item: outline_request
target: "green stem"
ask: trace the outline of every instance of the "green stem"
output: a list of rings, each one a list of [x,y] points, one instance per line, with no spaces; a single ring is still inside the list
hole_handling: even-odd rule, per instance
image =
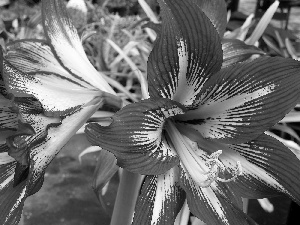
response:
[[[110,225],[130,225],[132,222],[133,215],[137,198],[140,188],[142,176],[141,175],[132,173],[127,171],[128,170],[123,170],[117,194],[113,212],[111,221]]]

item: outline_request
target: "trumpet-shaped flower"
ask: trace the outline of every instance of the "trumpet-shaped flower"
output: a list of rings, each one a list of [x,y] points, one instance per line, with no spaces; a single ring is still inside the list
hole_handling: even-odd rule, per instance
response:
[[[113,107],[120,107],[121,101],[116,97],[115,93],[99,72],[94,69],[86,56],[76,29],[73,25],[68,15],[63,1],[57,0],[46,1],[42,2],[42,17],[46,40],[22,40],[7,45],[7,52],[4,59],[1,53],[1,78],[0,82],[1,92],[1,118],[0,173],[0,224],[9,225],[18,224],[25,199],[39,190],[43,182],[44,173],[47,166],[59,151],[76,132],[99,108],[108,103]]]
[[[147,67],[150,98],[124,107],[112,117],[112,122],[108,127],[90,123],[85,129],[90,141],[113,153],[118,161],[118,165],[132,172],[147,175],[137,203],[133,224],[174,224],[176,216],[186,198],[192,213],[207,224],[256,224],[241,209],[241,197],[252,198],[261,198],[282,193],[299,203],[300,198],[299,161],[287,147],[264,132],[285,116],[295,105],[299,99],[300,65],[296,60],[263,56],[255,60],[242,62],[236,60],[225,65],[223,59],[229,59],[223,55],[221,38],[225,30],[226,13],[224,0],[159,0],[162,16],[162,24],[159,29],[159,34],[149,58]]]

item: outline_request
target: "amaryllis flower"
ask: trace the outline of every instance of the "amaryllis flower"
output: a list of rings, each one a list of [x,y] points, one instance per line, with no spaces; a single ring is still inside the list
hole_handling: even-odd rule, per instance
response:
[[[40,189],[46,168],[58,152],[85,122],[101,107],[106,103],[113,107],[120,107],[121,101],[99,72],[94,69],[86,56],[76,29],[69,18],[63,1],[57,0],[43,0],[42,5],[42,17],[46,40],[22,40],[7,45],[7,52],[4,59],[1,53],[1,83],[3,78],[6,87],[2,86],[8,98],[1,98],[1,122],[0,171],[0,224],[11,225],[18,223],[26,197],[33,194]]]
[[[132,172],[147,175],[137,203],[133,224],[173,224],[177,214],[186,198],[192,213],[207,224],[254,224],[253,220],[241,211],[241,197],[252,198],[261,198],[282,193],[299,203],[300,198],[299,161],[282,143],[263,133],[285,116],[299,100],[300,64],[296,60],[263,56],[251,61],[230,64],[222,67],[223,57],[221,41],[226,25],[226,12],[223,0],[160,0],[162,20],[159,36],[149,57],[147,68],[150,98],[124,107],[114,115],[110,126],[101,126],[95,123],[86,126],[86,132],[90,141],[113,153],[118,161],[118,165]]]

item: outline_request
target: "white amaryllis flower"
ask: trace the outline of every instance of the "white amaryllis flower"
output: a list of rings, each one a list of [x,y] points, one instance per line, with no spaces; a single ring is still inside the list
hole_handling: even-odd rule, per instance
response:
[[[24,40],[11,43],[7,45],[7,53],[4,60],[1,53],[1,78],[0,83],[2,98],[0,102],[1,116],[1,134],[0,157],[0,224],[11,225],[18,223],[25,199],[39,190],[43,182],[44,173],[47,166],[58,152],[85,122],[101,107],[106,103],[113,107],[121,107],[121,102],[113,90],[98,71],[90,63],[85,53],[76,29],[68,15],[63,0],[43,0],[42,5],[42,18],[46,40]],[[12,102],[10,96],[13,96]]]
[[[300,162],[290,150],[274,138],[263,133],[286,115],[298,102],[300,94],[300,62],[290,59],[263,56],[253,61],[238,60],[239,51],[234,43],[242,46],[241,42],[233,42],[225,47],[221,40],[226,26],[226,7],[223,0],[160,0],[162,19],[162,27],[156,27],[159,34],[148,60],[147,68],[150,98],[124,107],[112,117],[112,122],[108,127],[95,124],[86,125],[86,132],[91,142],[113,153],[118,161],[118,165],[132,172],[147,175],[137,203],[133,224],[172,225],[186,198],[192,213],[207,224],[242,225],[256,223],[242,211],[242,197],[251,198],[261,198],[280,193],[286,195],[295,201],[300,203]],[[228,47],[232,46],[233,61],[229,62]]]

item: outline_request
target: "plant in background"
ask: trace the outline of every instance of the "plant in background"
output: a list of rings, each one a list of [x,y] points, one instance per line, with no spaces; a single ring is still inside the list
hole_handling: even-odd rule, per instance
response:
[[[158,36],[148,60],[147,67],[149,93],[144,92],[144,100],[126,106],[112,116],[111,124],[104,126],[95,123],[85,127],[90,142],[101,147],[102,164],[97,167],[96,187],[101,189],[117,169],[116,163],[124,168],[112,218],[112,225],[131,224],[134,212],[133,224],[173,224],[180,210],[190,209],[193,214],[208,224],[254,224],[253,220],[243,213],[241,198],[262,198],[282,193],[299,203],[299,161],[291,151],[274,138],[264,132],[285,116],[296,104],[300,93],[299,62],[291,59],[263,57],[250,61],[253,54],[263,55],[262,51],[239,40],[222,39],[226,25],[226,7],[223,0],[160,0],[163,23],[155,26]],[[8,44],[5,56],[1,61],[2,68],[0,84],[2,97],[1,104],[3,122],[1,126],[0,167],[0,222],[5,225],[17,224],[26,198],[39,190],[43,182],[45,169],[60,149],[93,114],[101,107],[121,109],[121,102],[107,82],[109,78],[94,69],[85,54],[80,40],[62,1],[58,0],[43,0],[42,18],[46,40],[22,40]],[[134,49],[143,49],[132,39],[121,50],[112,40],[106,42],[120,54],[110,65],[124,58],[135,74],[137,68],[127,54]],[[146,176],[140,193],[141,175]],[[140,98],[131,98],[134,102]],[[127,32],[128,38],[133,37]]]

